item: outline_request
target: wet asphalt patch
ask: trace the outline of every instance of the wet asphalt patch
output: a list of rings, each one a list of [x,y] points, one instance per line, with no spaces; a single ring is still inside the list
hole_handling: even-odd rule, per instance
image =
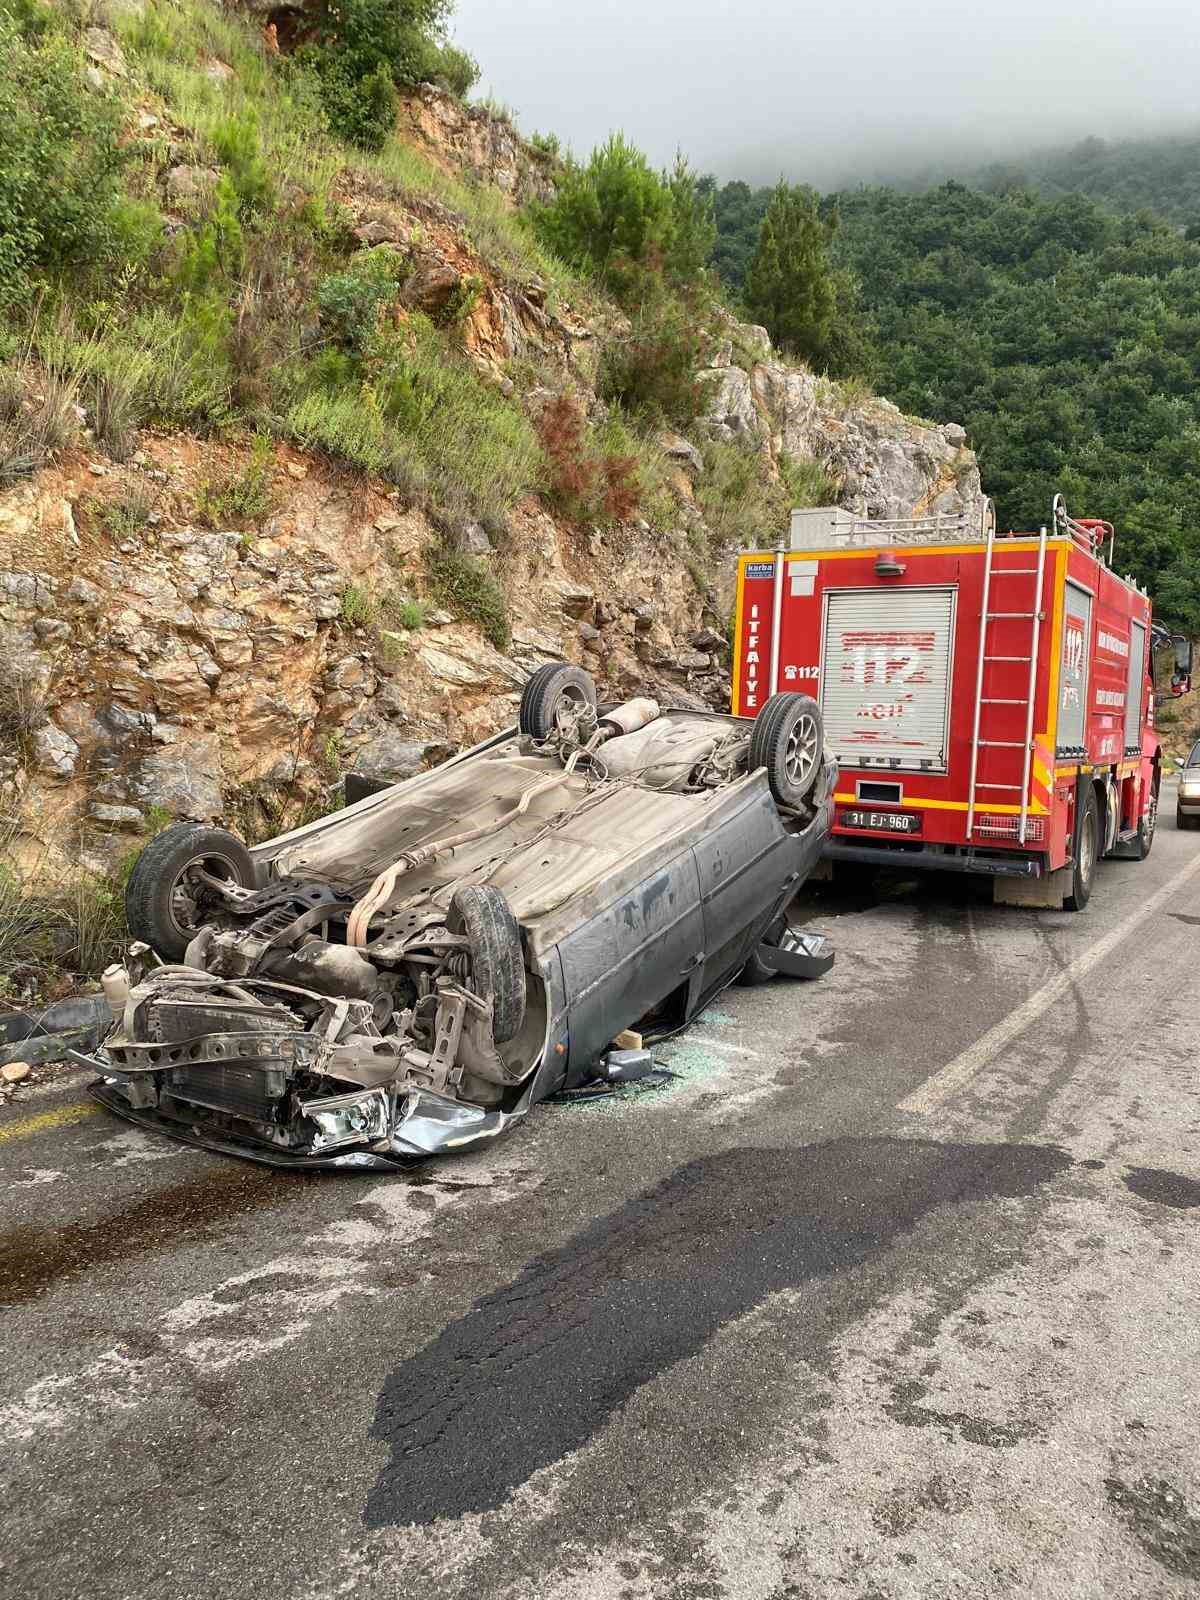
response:
[[[1135,1168],[1126,1173],[1124,1181],[1128,1189],[1138,1197],[1153,1203],[1177,1209],[1200,1207],[1200,1181],[1183,1175],[1159,1169]]]
[[[1188,1578],[1200,1578],[1200,1517],[1190,1514],[1185,1498],[1176,1486],[1167,1481],[1145,1477],[1130,1485],[1116,1478],[1105,1479],[1106,1497],[1109,1505],[1124,1522],[1145,1551],[1165,1569],[1175,1575]]]
[[[771,1293],[861,1265],[893,1244],[938,1207],[1028,1196],[1072,1165],[1056,1146],[945,1143],[862,1136],[792,1149],[740,1148],[698,1159],[587,1228],[566,1246],[530,1263],[513,1282],[487,1297],[387,1379],[371,1432],[393,1450],[363,1510],[368,1527],[421,1523],[497,1508],[532,1474],[582,1446],[645,1382],[696,1353],[722,1325],[751,1311]],[[928,1421],[959,1424],[930,1413]]]
[[[177,1250],[182,1245],[212,1238],[230,1221],[276,1201],[298,1199],[310,1185],[323,1181],[318,1175],[279,1172],[265,1168],[225,1162],[207,1168],[195,1177],[149,1193],[120,1210],[94,1221],[17,1226],[0,1233],[0,1305],[15,1305],[36,1299],[60,1282],[107,1264],[123,1262],[160,1250]]]

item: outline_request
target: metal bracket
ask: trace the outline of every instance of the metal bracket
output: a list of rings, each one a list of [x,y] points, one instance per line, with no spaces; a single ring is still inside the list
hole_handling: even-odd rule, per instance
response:
[[[763,966],[787,976],[806,979],[817,979],[832,969],[835,959],[835,953],[827,937],[819,934],[804,934],[788,929],[781,936],[778,945],[762,943],[758,945],[756,953]]]

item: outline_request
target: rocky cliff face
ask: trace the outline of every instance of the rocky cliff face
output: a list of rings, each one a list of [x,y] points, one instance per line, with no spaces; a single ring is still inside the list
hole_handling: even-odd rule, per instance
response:
[[[530,496],[497,532],[474,524],[440,528],[382,483],[351,479],[327,462],[279,444],[267,469],[273,513],[252,532],[198,526],[198,480],[235,466],[243,447],[175,434],[143,435],[139,452],[124,466],[100,457],[87,432],[48,470],[0,495],[0,801],[38,835],[99,868],[127,852],[140,829],[163,814],[229,820],[251,832],[271,832],[307,807],[332,804],[343,769],[399,778],[512,720],[525,676],[542,661],[563,658],[587,665],[612,697],[642,689],[678,703],[728,705],[724,631],[734,550],[717,551],[715,569],[698,574],[694,551],[712,544],[693,490],[704,461],[689,440],[667,437],[677,512],[660,527],[639,519],[603,529],[573,525]],[[917,425],[884,400],[857,397],[778,358],[764,332],[728,321],[712,352],[709,410],[695,436],[742,442],[773,468],[784,458],[818,460],[838,485],[841,503],[868,514],[977,508],[979,475],[961,429]],[[397,243],[411,255],[405,303],[434,313],[469,280],[462,339],[482,372],[512,394],[516,369],[538,374],[517,397],[533,413],[561,389],[595,412],[595,350],[622,327],[612,307],[566,305],[539,281],[484,256],[451,206],[360,180],[340,194],[363,244]],[[405,105],[413,137],[442,162],[518,201],[545,192],[551,168],[505,124],[430,88]],[[512,641],[503,652],[437,603],[436,568],[448,542],[489,566],[506,597]],[[149,509],[134,529],[111,512],[131,500]]]

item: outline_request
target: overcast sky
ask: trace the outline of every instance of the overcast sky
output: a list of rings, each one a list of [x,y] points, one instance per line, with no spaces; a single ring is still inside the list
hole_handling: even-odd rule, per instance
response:
[[[662,165],[682,146],[698,169],[765,182],[780,176],[828,187],[853,176],[897,172],[930,159],[951,167],[1064,138],[1200,127],[1200,0],[875,0],[514,0],[458,0],[454,34],[480,61],[480,90],[512,106],[524,131],[554,131],[579,154],[619,127]]]

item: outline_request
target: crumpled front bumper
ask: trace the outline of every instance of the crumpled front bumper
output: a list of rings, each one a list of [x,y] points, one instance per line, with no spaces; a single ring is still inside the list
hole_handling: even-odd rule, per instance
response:
[[[72,1051],[72,1060],[101,1074],[87,1089],[95,1100],[125,1120],[190,1145],[287,1169],[389,1171],[445,1154],[467,1152],[495,1140],[523,1118],[528,1108],[528,1093],[510,1111],[478,1108],[425,1089],[407,1089],[401,1096],[387,1137],[315,1153],[298,1146],[295,1150],[248,1136],[240,1138],[223,1126],[210,1124],[200,1111],[189,1121],[163,1115],[156,1108],[135,1108],[116,1088],[111,1066],[100,1053],[91,1057]]]

